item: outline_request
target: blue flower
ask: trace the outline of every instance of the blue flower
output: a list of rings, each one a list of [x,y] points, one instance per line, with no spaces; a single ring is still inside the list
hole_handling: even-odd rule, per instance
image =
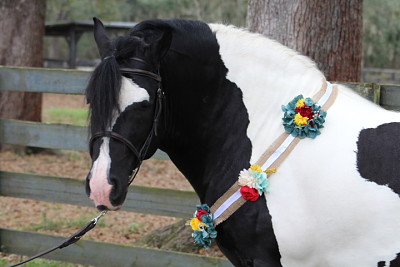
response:
[[[284,114],[282,121],[285,131],[295,137],[298,137],[302,139],[306,137],[314,138],[320,134],[320,129],[324,127],[323,124],[324,124],[327,113],[326,111],[321,110],[321,106],[316,105],[316,103],[310,98],[303,99],[303,95],[299,95],[289,102],[286,106],[282,105],[282,110]],[[297,113],[296,110],[296,105],[298,101],[304,99],[304,106],[305,105],[312,108],[313,118],[309,117],[306,125],[298,125],[293,121]]]
[[[208,205],[207,204],[203,204],[201,205],[197,205],[196,207],[196,211],[193,217],[196,218],[196,213],[201,210],[202,211],[206,211],[210,214],[204,214],[200,216],[200,219],[202,223],[199,227],[200,228],[194,230],[192,236],[194,239],[194,243],[197,244],[204,246],[205,249],[207,249],[211,246],[212,240],[214,237],[215,239],[217,235],[217,231],[215,229],[215,225],[213,217],[213,214],[209,213],[210,209]],[[198,219],[193,219],[196,220]]]
[[[267,174],[264,172],[250,171],[254,178],[255,176],[257,183],[257,188],[259,195],[262,195],[263,192],[268,193],[269,193],[269,188],[268,190],[269,182],[269,181],[267,177]]]

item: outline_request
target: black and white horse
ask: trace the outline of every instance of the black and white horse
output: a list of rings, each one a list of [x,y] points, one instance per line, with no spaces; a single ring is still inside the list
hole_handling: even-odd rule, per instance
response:
[[[91,153],[93,165],[87,179],[87,193],[99,209],[118,210],[124,202],[132,171],[138,168],[142,160],[149,158],[158,148],[166,152],[174,163],[190,182],[202,202],[211,206],[237,181],[239,173],[255,162],[279,135],[283,133],[281,104],[285,105],[297,95],[312,96],[324,85],[324,77],[311,60],[265,37],[229,26],[182,20],[153,20],[140,23],[130,30],[128,34],[112,41],[107,37],[102,23],[95,18],[95,37],[102,60],[93,73],[87,89],[87,96],[91,112]],[[324,129],[317,138],[301,140],[270,179],[269,193],[260,197],[257,201],[248,201],[224,222],[217,226],[217,242],[222,251],[235,266],[400,266],[400,202],[400,114],[383,109],[362,98],[347,88],[337,85],[338,95],[328,112]]]

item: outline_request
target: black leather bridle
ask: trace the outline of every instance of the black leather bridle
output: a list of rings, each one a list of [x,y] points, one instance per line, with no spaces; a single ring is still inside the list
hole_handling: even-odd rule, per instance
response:
[[[138,159],[139,163],[138,167],[134,169],[131,175],[130,174],[128,185],[130,185],[137,174],[141,165],[141,164],[144,159],[153,137],[158,135],[158,122],[162,112],[165,95],[162,89],[161,84],[161,78],[159,74],[150,71],[134,68],[120,68],[121,73],[128,74],[137,75],[147,77],[152,79],[158,82],[158,88],[155,101],[155,111],[153,120],[152,127],[142,147],[138,149],[125,137],[113,131],[100,131],[92,135],[89,142],[89,151],[92,158],[93,158],[93,147],[94,143],[98,138],[107,137],[117,140],[125,145],[134,155]],[[134,57],[129,60],[134,60],[149,65],[147,62],[139,58]]]

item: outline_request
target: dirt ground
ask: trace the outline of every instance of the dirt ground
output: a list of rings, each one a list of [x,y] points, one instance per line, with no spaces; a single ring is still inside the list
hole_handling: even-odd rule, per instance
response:
[[[75,232],[99,213],[94,207],[81,207],[77,206],[5,197],[0,197],[0,226],[10,228],[67,236]],[[44,153],[33,155],[25,155],[11,151],[2,151],[0,155],[0,169],[9,171],[20,172],[85,179],[90,166],[89,153],[73,151],[55,151],[55,153]],[[88,233],[84,238],[99,241],[126,244],[135,244],[136,241],[161,227],[177,222],[179,219],[170,217],[158,216],[122,211],[108,213],[97,227]],[[139,173],[132,184],[139,185],[185,190],[192,190],[190,185],[183,176],[170,161],[150,159],[143,164]],[[71,96],[52,94],[44,94],[43,110],[53,107],[85,108],[86,106],[83,96]],[[207,251],[201,249],[200,253],[212,256],[223,256],[218,250],[214,249]],[[17,256],[0,254],[0,258],[20,258]],[[192,215],[188,213],[188,219]]]

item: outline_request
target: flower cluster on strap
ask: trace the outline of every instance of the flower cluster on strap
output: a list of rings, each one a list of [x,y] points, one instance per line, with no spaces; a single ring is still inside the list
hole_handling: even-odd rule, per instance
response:
[[[294,136],[302,139],[306,137],[314,138],[320,134],[320,129],[322,128],[325,121],[326,111],[321,110],[321,106],[318,106],[313,100],[309,98],[304,98],[301,94],[289,102],[286,106],[282,105],[282,110],[284,113],[284,117],[282,118],[284,127],[286,132]]]
[[[272,173],[272,172],[276,172],[276,169],[267,169],[266,171],[262,171],[261,167],[257,165],[252,165],[248,170],[244,169],[239,174],[239,178],[238,183],[241,187],[240,192],[243,198],[250,201],[255,201],[264,193],[269,193],[269,184],[268,175]]]
[[[207,250],[211,245],[212,239],[217,237],[217,232],[215,229],[214,220],[213,216],[210,212],[210,207],[206,204],[196,205],[196,211],[193,216],[193,218],[188,222],[194,231],[192,235],[195,244],[203,245]]]

